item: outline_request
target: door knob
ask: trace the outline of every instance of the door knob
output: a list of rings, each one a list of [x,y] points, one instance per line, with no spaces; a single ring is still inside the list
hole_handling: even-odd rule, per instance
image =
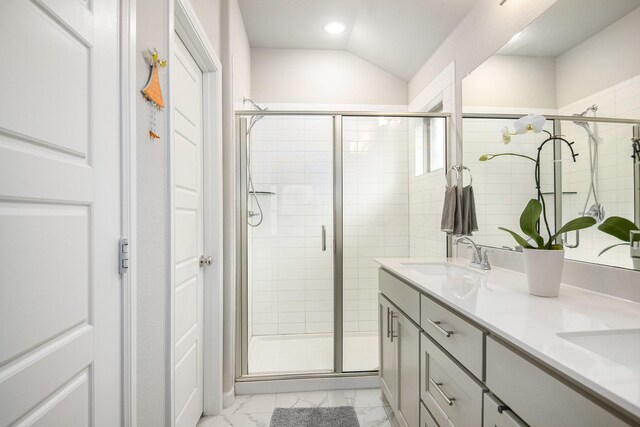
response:
[[[212,264],[212,257],[210,256],[206,257],[203,255],[202,254],[199,260],[199,265],[201,268],[207,266],[211,266]]]

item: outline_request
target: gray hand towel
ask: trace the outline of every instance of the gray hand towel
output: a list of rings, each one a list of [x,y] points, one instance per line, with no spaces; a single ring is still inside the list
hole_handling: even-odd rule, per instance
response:
[[[478,228],[475,202],[473,189],[471,185],[463,187],[462,194],[462,235],[472,235],[472,232],[478,231]]]
[[[441,223],[441,230],[449,234],[455,234],[457,235],[462,233],[462,205],[461,196],[458,190],[457,186],[446,186]]]

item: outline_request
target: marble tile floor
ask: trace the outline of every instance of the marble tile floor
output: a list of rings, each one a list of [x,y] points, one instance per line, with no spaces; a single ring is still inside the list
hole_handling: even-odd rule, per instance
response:
[[[269,427],[272,413],[275,408],[353,406],[359,420],[361,427],[393,427],[388,415],[393,416],[390,408],[380,389],[358,389],[354,390],[337,390],[271,394],[241,395],[237,396],[233,405],[224,409],[222,414],[216,416],[202,417],[197,427]]]

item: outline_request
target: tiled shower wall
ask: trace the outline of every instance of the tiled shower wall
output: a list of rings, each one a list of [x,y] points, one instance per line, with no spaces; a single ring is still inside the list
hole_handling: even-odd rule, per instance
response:
[[[633,165],[631,157],[631,144],[630,140],[633,135],[632,125],[606,124],[590,124],[598,141],[599,155],[598,177],[599,199],[604,208],[607,217],[615,215],[634,220],[633,200]],[[562,132],[567,135],[568,139],[576,142],[575,149],[580,153],[578,163],[563,161],[563,221],[567,221],[581,215],[589,187],[590,176],[587,134],[584,129],[570,122],[563,122]],[[593,104],[598,106],[597,116],[636,119],[640,118],[640,75],[612,87],[560,108],[559,115],[570,115],[581,112]],[[598,254],[602,249],[620,242],[594,228],[580,231],[580,243],[578,248],[573,249],[567,248],[567,258],[618,266],[632,268],[628,247],[618,247],[599,257]],[[570,233],[569,243],[575,243],[575,233]],[[589,201],[587,208],[594,202],[593,196]]]
[[[264,222],[258,227],[249,229],[249,320],[250,336],[309,333],[327,333],[333,331],[333,237],[332,148],[332,119],[320,117],[266,117],[253,127],[251,135],[252,168],[255,190],[276,193],[271,195],[258,195],[264,214]],[[382,120],[366,118],[344,118],[344,332],[377,332],[377,267],[373,260],[377,256],[409,256],[407,152],[408,126],[406,120]],[[327,251],[321,251],[321,225],[327,225]],[[249,209],[257,212],[256,204],[250,204]]]
[[[344,192],[344,332],[377,332],[378,265],[373,260],[378,257],[409,257],[408,145],[409,124],[407,119],[358,118],[344,118],[343,126],[344,132],[343,146]]]

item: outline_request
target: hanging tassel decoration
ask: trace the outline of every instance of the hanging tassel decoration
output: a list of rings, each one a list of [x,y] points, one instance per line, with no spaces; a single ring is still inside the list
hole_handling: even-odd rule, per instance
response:
[[[149,105],[151,109],[149,134],[151,139],[155,140],[160,138],[157,132],[156,126],[157,122],[157,113],[165,108],[159,74],[160,70],[165,68],[167,64],[167,60],[161,59],[157,49],[149,50],[148,48],[148,60],[151,68],[149,80],[145,86],[141,91],[142,95]]]

